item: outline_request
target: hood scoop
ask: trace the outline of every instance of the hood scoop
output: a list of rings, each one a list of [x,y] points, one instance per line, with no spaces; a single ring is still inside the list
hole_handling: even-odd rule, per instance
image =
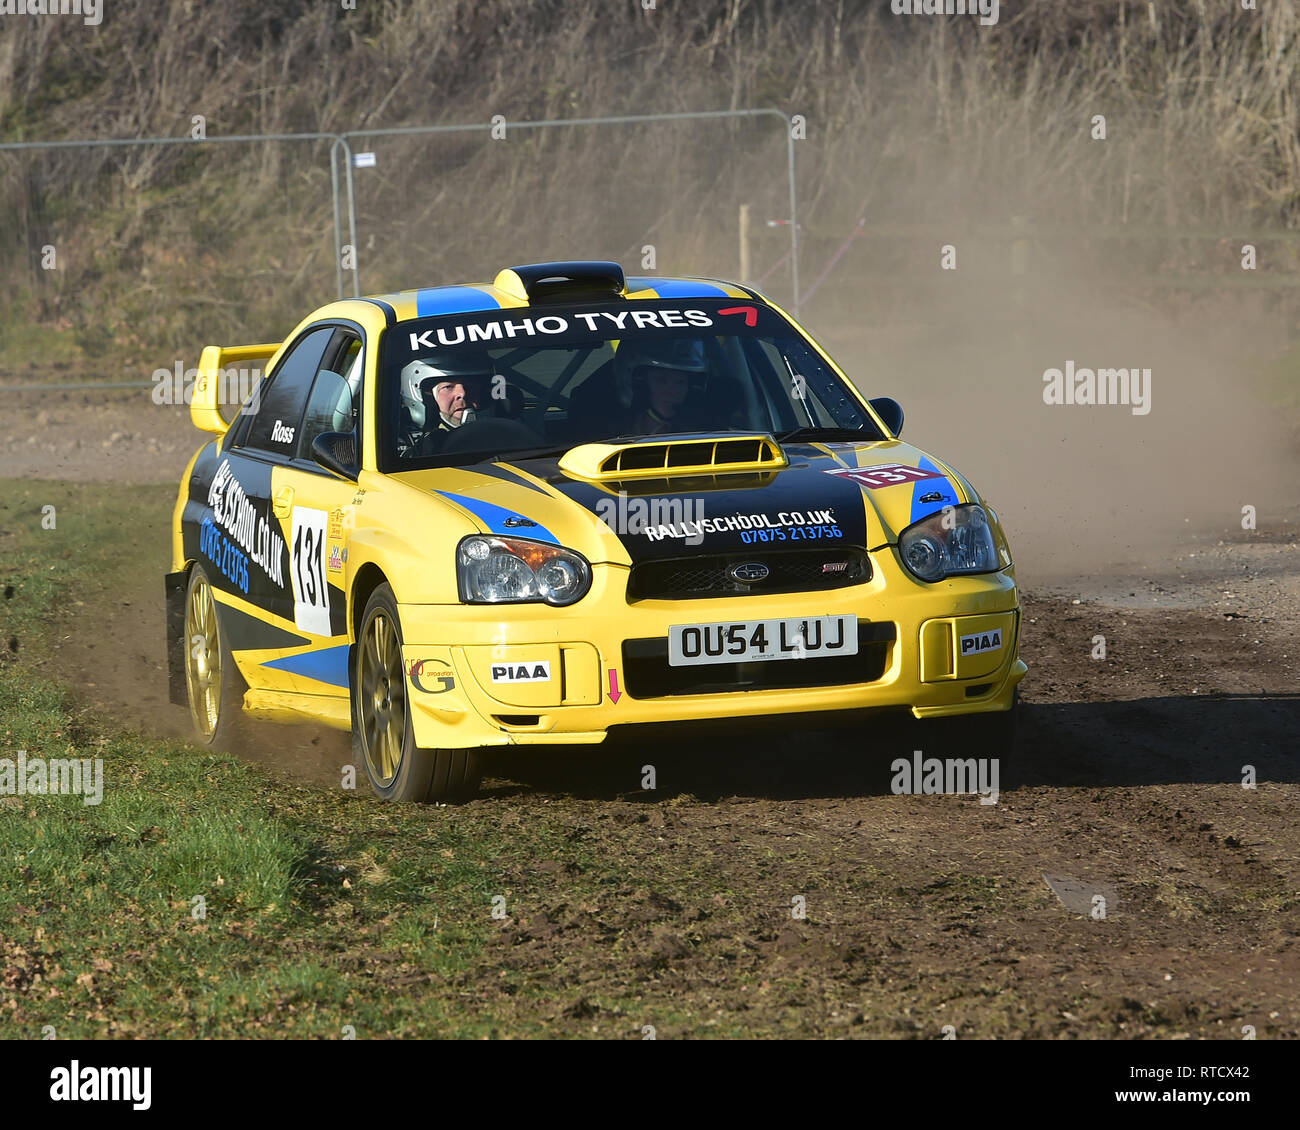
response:
[[[778,470],[788,466],[788,460],[780,447],[769,434],[639,441],[626,444],[583,444],[568,451],[559,461],[558,467],[568,476],[593,482],[642,478],[657,478],[724,473],[757,472]]]

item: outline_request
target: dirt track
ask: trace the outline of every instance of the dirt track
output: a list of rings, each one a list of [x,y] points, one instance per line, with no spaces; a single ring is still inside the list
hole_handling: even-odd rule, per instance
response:
[[[601,906],[571,905],[564,894],[563,860],[537,862],[558,869],[544,894],[532,873],[512,877],[535,888],[534,909],[505,926],[495,962],[579,980],[595,995],[632,977],[655,981],[661,996],[729,1012],[798,1014],[798,1031],[937,1036],[951,1022],[959,1036],[1176,1036],[1238,1038],[1247,1023],[1262,1037],[1300,1037],[1300,693],[1300,511],[1259,532],[1191,536],[1162,568],[1145,574],[1038,578],[1025,575],[1023,718],[1017,756],[1002,767],[1000,803],[981,806],[974,797],[892,796],[889,760],[925,740],[914,727],[830,729],[814,718],[759,732],[691,732],[680,742],[629,734],[594,749],[497,758],[482,799],[508,827],[543,806],[566,809],[576,837],[625,863],[626,883]],[[157,568],[106,607],[80,607],[59,645],[59,666],[99,672],[77,693],[127,723],[166,734],[184,731],[183,712],[165,702],[159,574],[166,568],[166,527],[131,532],[158,545]],[[341,735],[269,729],[266,746],[246,754],[325,787],[349,752]],[[172,420],[139,438],[133,459],[113,443],[112,476],[163,479],[193,450],[194,434]],[[58,454],[45,476],[85,480],[103,476],[102,441],[83,435],[81,448]],[[1049,889],[1043,873],[1071,878],[1109,900],[1104,921],[1067,909]],[[35,473],[41,439],[0,450],[0,473]],[[661,895],[656,878],[687,867],[701,877],[693,902]],[[639,791],[639,766],[656,764],[658,792]],[[481,970],[470,991],[496,997],[496,978]],[[793,919],[788,908],[797,893],[807,898],[807,919]],[[1258,788],[1241,788],[1245,765],[1255,766]],[[1107,658],[1091,658],[1098,634],[1106,636]]]

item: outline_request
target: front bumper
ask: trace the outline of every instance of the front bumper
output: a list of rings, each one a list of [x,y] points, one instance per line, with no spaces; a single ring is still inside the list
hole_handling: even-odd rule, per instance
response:
[[[864,584],[822,592],[687,600],[626,601],[627,568],[609,564],[594,566],[592,590],[577,605],[559,609],[537,604],[490,606],[404,604],[399,607],[416,743],[426,748],[459,748],[511,744],[569,744],[602,742],[611,726],[869,708],[908,708],[917,718],[1006,710],[1027,667],[1018,658],[1020,612],[1013,570],[924,585],[905,572],[892,546],[871,553],[873,578]],[[664,681],[655,661],[671,625],[832,615],[853,614],[859,618],[860,664],[822,677],[809,664],[845,664],[847,660],[805,659],[752,664],[728,673],[749,684],[716,691],[709,667],[692,669],[711,685],[697,694],[678,677]]]

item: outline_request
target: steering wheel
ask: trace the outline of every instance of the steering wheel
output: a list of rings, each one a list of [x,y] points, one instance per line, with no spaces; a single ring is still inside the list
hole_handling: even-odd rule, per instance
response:
[[[441,448],[441,453],[454,453],[468,451],[476,451],[508,453],[510,450],[541,446],[546,441],[530,428],[516,420],[498,417],[480,417],[466,423],[447,434]]]

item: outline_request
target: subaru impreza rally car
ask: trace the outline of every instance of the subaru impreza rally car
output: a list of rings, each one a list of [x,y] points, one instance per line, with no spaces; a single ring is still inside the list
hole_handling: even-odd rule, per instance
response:
[[[472,793],[492,746],[599,743],[618,725],[903,707],[918,719],[955,718],[972,740],[1002,742],[1025,665],[1018,657],[1019,602],[1011,555],[997,515],[955,470],[898,438],[904,415],[893,399],[866,400],[823,350],[778,306],[746,286],[694,278],[626,277],[616,262],[559,262],[502,269],[491,285],[446,286],[333,303],[314,312],[280,344],[205,349],[190,408],[194,424],[214,435],[185,469],[174,514],[172,571],[166,578],[171,698],[188,706],[201,741],[226,741],[245,716],[351,729],[356,756],[381,798],[434,801]],[[265,363],[266,375],[244,404],[224,404],[225,377],[246,363]]]

